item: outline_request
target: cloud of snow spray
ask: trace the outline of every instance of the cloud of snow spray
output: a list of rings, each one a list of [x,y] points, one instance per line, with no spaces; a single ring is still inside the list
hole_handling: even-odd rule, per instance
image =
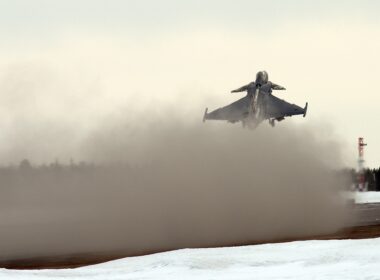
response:
[[[98,167],[92,168],[77,166],[60,169],[43,167],[33,170],[0,170],[0,259],[21,258],[46,255],[121,250],[131,254],[185,247],[217,246],[333,232],[343,226],[345,219],[345,210],[336,194],[343,184],[335,175],[334,169],[340,169],[341,144],[322,136],[331,132],[324,127],[310,127],[310,121],[306,118],[304,126],[295,126],[288,119],[273,129],[264,124],[255,131],[243,130],[241,126],[210,122],[203,125],[200,121],[204,104],[224,104],[233,100],[235,96],[221,94],[252,76],[250,63],[241,64],[239,57],[246,59],[254,47],[267,50],[266,46],[257,46],[251,36],[236,37],[228,42],[238,42],[231,46],[218,42],[225,42],[225,29],[216,37],[214,32],[192,36],[154,39],[144,48],[133,40],[120,41],[106,37],[96,42],[108,42],[94,46],[94,39],[81,40],[69,38],[58,46],[15,53],[12,59],[5,50],[1,55],[5,61],[0,67],[0,159],[2,166],[11,163],[16,165],[25,157],[33,163],[49,162],[57,158],[62,162],[69,162],[70,158],[94,163]],[[291,83],[293,77],[281,75],[291,72],[277,68],[280,78]],[[279,64],[276,55],[267,55],[275,60],[264,63],[270,65],[290,65],[284,61]],[[302,88],[310,82],[306,79],[304,85],[298,78],[297,87]],[[249,46],[239,54],[230,51]],[[194,42],[202,42],[202,48],[194,47]],[[208,55],[210,49],[219,50],[212,56]],[[227,62],[223,68],[216,61]],[[241,43],[249,37],[251,43]]]
[[[41,171],[30,174],[18,174],[1,178],[2,192],[0,210],[2,231],[0,240],[1,258],[22,258],[49,255],[120,250],[130,255],[177,248],[245,244],[256,241],[331,233],[343,227],[347,220],[345,207],[338,194],[344,183],[333,171],[341,166],[340,143],[332,141],[323,141],[317,136],[324,132],[320,127],[308,128],[287,123],[272,129],[265,125],[254,131],[244,130],[238,125],[208,123],[204,124],[187,124],[160,116],[149,122],[126,124],[122,121],[105,124],[87,136],[80,148],[87,159],[103,165],[99,168],[82,170]]]

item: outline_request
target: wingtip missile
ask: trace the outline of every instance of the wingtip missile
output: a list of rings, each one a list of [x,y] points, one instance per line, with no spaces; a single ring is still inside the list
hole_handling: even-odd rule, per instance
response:
[[[203,118],[203,122],[205,122],[207,118],[207,115],[208,109],[206,106]]]
[[[306,102],[306,104],[304,108],[304,112],[303,117],[306,117],[308,106],[308,102]]]

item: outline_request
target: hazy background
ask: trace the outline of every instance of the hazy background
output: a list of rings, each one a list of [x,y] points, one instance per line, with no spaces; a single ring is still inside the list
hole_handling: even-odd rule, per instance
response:
[[[205,107],[212,109],[233,101],[242,94],[231,95],[228,91],[253,80],[257,71],[266,69],[272,81],[286,87],[288,91],[277,93],[282,97],[301,106],[309,101],[309,111],[306,119],[296,117],[279,124],[286,127],[290,123],[329,123],[330,131],[346,144],[346,165],[355,166],[357,136],[364,136],[369,145],[366,149],[367,164],[372,167],[378,166],[380,149],[376,144],[380,141],[377,107],[380,101],[377,89],[380,60],[378,52],[380,46],[379,3],[375,1],[246,1],[78,1],[17,1],[0,1],[0,36],[2,43],[0,54],[0,161],[4,165],[28,158],[34,163],[49,162],[57,158],[62,162],[68,162],[71,157],[77,160],[89,160],[83,149],[89,137],[105,124],[112,126],[115,120],[128,120],[130,126],[151,121],[152,113],[172,117],[180,122],[192,124],[200,122]]]

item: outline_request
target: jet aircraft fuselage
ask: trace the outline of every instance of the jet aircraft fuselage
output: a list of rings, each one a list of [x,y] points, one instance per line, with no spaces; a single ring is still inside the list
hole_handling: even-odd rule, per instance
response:
[[[307,108],[308,104],[303,108],[280,99],[272,94],[272,90],[285,90],[285,88],[269,81],[268,75],[266,71],[261,71],[257,73],[255,81],[230,92],[246,92],[246,96],[226,106],[215,110],[209,113],[207,107],[204,116],[203,121],[210,120],[225,120],[232,123],[238,122],[242,122],[244,127],[255,128],[264,120],[269,120],[269,123],[273,126],[275,125],[275,121],[282,121],[286,117],[296,115],[301,115],[306,116]]]

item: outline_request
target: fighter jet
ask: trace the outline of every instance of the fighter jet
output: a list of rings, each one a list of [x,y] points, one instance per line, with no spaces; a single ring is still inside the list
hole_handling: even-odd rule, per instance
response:
[[[242,122],[243,127],[256,128],[263,120],[268,120],[270,125],[274,127],[276,121],[281,121],[285,119],[285,117],[296,115],[301,115],[306,116],[308,104],[307,101],[304,109],[294,104],[291,104],[271,94],[273,90],[285,90],[285,88],[269,81],[267,71],[261,71],[257,73],[255,81],[250,83],[235,90],[232,90],[231,93],[240,92],[247,92],[246,96],[236,101],[231,104],[208,113],[208,108],[206,108],[203,119],[203,123],[207,120],[224,120],[231,123]]]

